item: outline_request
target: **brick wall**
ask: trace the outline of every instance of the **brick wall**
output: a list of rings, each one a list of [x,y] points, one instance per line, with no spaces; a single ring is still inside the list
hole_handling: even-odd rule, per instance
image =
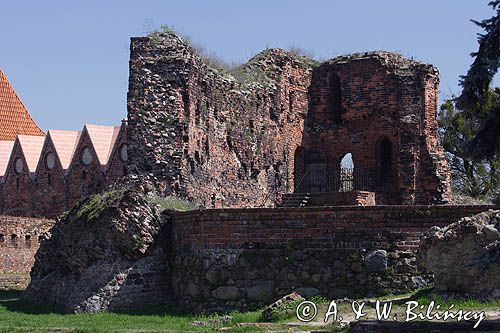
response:
[[[487,210],[493,206],[353,206],[347,207],[280,209],[234,209],[199,211],[174,214],[172,218],[172,264],[171,274],[173,292],[184,306],[193,307],[198,311],[211,310],[223,311],[238,308],[259,307],[294,290],[307,295],[320,294],[332,298],[376,296],[388,293],[397,293],[425,286],[432,281],[432,277],[418,268],[416,254],[420,235],[433,226],[445,226],[465,216]],[[385,259],[385,267],[373,268],[373,256]]]
[[[449,198],[449,174],[443,150],[438,144],[436,114],[437,109],[438,71],[433,66],[409,60],[399,55],[386,52],[375,52],[342,56],[326,62],[315,68],[309,94],[309,111],[302,146],[309,150],[313,149],[323,152],[325,156],[325,170],[335,178],[339,178],[341,160],[347,153],[351,153],[354,166],[354,185],[358,189],[376,192],[377,204],[426,204],[446,202]],[[381,154],[381,145],[384,141],[390,146],[390,154]],[[388,165],[386,174],[382,175],[383,163]]]
[[[0,289],[15,288],[25,287],[29,281],[29,273],[34,261],[34,256],[41,242],[46,236],[48,232],[53,225],[55,221],[45,219],[3,216],[0,215]]]
[[[188,197],[205,208],[274,206],[282,193],[297,191],[312,192],[338,191],[341,158],[348,153],[352,153],[354,164],[354,184],[357,190],[376,192],[376,204],[432,204],[448,202],[450,185],[449,172],[443,150],[437,143],[436,100],[439,79],[437,69],[430,65],[417,62],[389,52],[372,52],[339,57],[320,64],[278,49],[268,49],[255,56],[235,72],[229,73],[211,68],[175,34],[159,34],[150,37],[132,38],[128,98],[128,140],[131,146],[131,171],[151,180],[161,192]],[[306,186],[301,182],[311,183],[310,177],[320,186]]]
[[[340,248],[355,249],[372,247],[378,243],[389,244],[388,234],[399,236],[395,244],[399,249],[415,251],[418,247],[418,236],[433,226],[444,226],[456,221],[462,217],[478,213],[494,207],[486,205],[404,206],[375,206],[311,208],[263,209],[234,209],[195,211],[176,214],[174,220],[174,249],[238,248],[248,248],[254,246],[274,247],[293,242],[300,243],[307,248]]]
[[[301,141],[304,117],[307,107],[307,90],[312,69],[310,61],[279,50],[267,50],[254,57],[241,70],[243,76],[252,77],[259,73],[260,84],[244,84],[229,75],[220,75],[210,68],[178,37],[172,36],[157,43],[151,38],[132,38],[128,100],[128,140],[131,146],[131,171],[149,177],[162,192],[189,197],[203,207],[252,207],[272,204],[278,192],[289,192],[293,163],[286,161]],[[272,198],[266,202],[267,195]]]
[[[52,140],[47,139],[42,149],[42,153],[37,170],[36,179],[34,186],[35,191],[31,192],[30,195],[35,197],[34,206],[23,212],[24,216],[31,214],[35,214],[46,217],[53,217],[69,208],[66,199],[66,192],[65,171],[60,161],[57,157],[55,163],[52,169],[48,169],[46,159],[49,154],[57,156],[57,152]],[[6,189],[5,196],[14,198],[17,197]]]
[[[80,139],[75,143],[74,152],[68,166],[63,167],[57,151],[51,137],[47,135],[42,148],[35,170],[28,170],[26,164],[22,150],[17,141],[13,148],[5,176],[0,181],[0,213],[12,216],[20,216],[54,218],[68,210],[81,199],[89,195],[101,192],[107,186],[122,179],[126,175],[125,164],[129,161],[122,158],[122,149],[126,144],[126,122],[123,122],[107,161],[99,161],[92,142],[89,137],[88,133],[85,129]],[[88,165],[84,164],[81,157],[83,148],[90,147],[92,154],[92,162]],[[19,158],[23,160],[25,166],[21,173],[15,170],[14,161]],[[56,156],[54,165],[51,169],[47,165],[47,157],[50,153]]]
[[[31,207],[33,206],[34,199],[32,195],[34,192],[34,183],[29,170],[20,145],[18,140],[15,142],[10,158],[9,165],[1,187],[2,195],[2,213],[9,215],[22,216],[31,211]],[[19,159],[23,161],[23,167],[21,172],[17,172],[15,166],[15,161]]]

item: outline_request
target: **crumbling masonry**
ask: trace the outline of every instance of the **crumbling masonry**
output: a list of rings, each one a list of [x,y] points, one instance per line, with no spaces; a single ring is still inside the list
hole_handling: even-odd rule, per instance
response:
[[[376,204],[429,204],[444,203],[449,200],[450,176],[444,153],[438,142],[436,115],[439,78],[437,68],[386,52],[371,52],[339,57],[321,64],[282,50],[268,49],[255,56],[248,62],[230,73],[209,67],[182,39],[171,33],[132,38],[128,100],[128,141],[130,145],[130,173],[140,174],[153,181],[162,193],[179,195],[192,199],[203,207],[240,207],[273,206],[283,201],[284,194],[294,192],[329,193],[332,200],[324,204],[353,204],[357,196],[345,196],[346,188],[362,195],[374,194]],[[351,152],[354,166],[347,178],[340,166],[342,158]],[[336,197],[348,197],[347,202],[338,201]]]

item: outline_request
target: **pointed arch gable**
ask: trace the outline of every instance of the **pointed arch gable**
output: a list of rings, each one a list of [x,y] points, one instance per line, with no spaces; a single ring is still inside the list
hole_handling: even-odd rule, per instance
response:
[[[39,176],[42,167],[44,166],[45,162],[45,157],[49,152],[53,152],[55,154],[56,158],[56,165],[60,167],[60,162],[56,151],[53,145],[52,141],[50,137],[50,131],[49,131],[45,138],[44,144],[43,144],[39,159],[35,172],[35,179],[38,179],[38,174]]]
[[[92,155],[92,162],[85,167],[89,169],[94,168],[98,166],[100,171],[100,165],[99,158],[96,152],[92,141],[87,129],[87,126],[85,125],[80,134],[77,141],[74,149],[72,153],[70,162],[68,167],[66,171],[66,175],[68,176],[73,173],[75,169],[82,165],[81,158],[82,150],[87,147],[90,148]]]
[[[65,174],[67,193],[67,206],[70,207],[77,203],[81,199],[86,196],[97,193],[105,186],[105,174],[87,127],[88,126],[84,126],[75,149],[72,155],[71,162]]]
[[[18,135],[14,142],[13,146],[8,162],[5,173],[4,179],[8,179],[8,176],[14,172],[14,168],[13,164],[19,157],[23,162],[24,168],[22,173],[26,173],[33,181],[37,165],[40,158],[40,154],[46,137],[40,136],[30,136]]]

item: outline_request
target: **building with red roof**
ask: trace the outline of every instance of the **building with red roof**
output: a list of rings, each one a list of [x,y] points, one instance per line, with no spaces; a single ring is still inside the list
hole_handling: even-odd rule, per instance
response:
[[[14,141],[17,135],[43,136],[44,132],[40,128],[35,122],[13,88],[2,70],[0,68],[0,141]]]

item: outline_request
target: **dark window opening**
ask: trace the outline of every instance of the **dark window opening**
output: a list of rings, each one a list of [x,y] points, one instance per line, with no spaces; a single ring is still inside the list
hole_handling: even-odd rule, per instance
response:
[[[328,99],[327,100],[328,108],[332,116],[332,119],[335,124],[341,124],[341,115],[342,111],[341,104],[341,87],[340,78],[336,74],[332,74],[330,78],[329,87]]]
[[[392,144],[388,138],[384,136],[384,137],[379,140],[378,148],[377,171],[377,186],[380,187],[385,188],[389,187],[392,181],[392,168],[393,170],[392,161]]]
[[[6,242],[5,241],[5,236],[2,234],[0,234],[0,243]]]
[[[31,235],[25,235],[25,244],[27,247],[31,247]]]
[[[49,173],[48,172],[47,178],[47,182],[50,187],[52,184],[51,174]]]
[[[14,246],[17,245],[17,240],[18,236],[16,234],[12,234],[11,237],[11,242]]]

